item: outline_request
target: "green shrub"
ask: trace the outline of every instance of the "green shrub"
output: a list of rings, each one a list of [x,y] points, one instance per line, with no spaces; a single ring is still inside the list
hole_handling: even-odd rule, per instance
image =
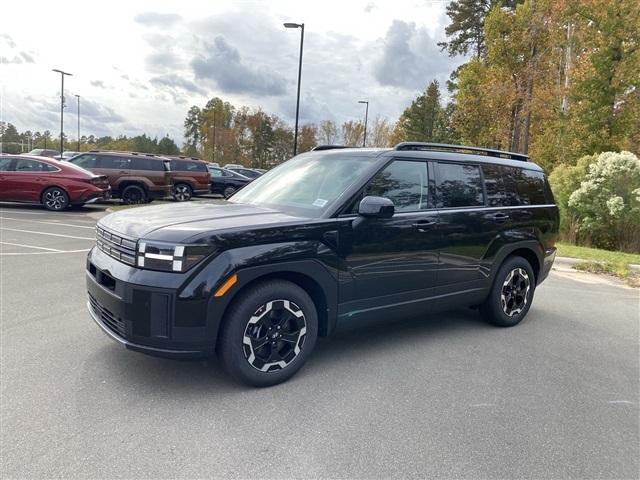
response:
[[[585,178],[587,174],[589,166],[597,160],[597,155],[591,155],[580,158],[575,165],[559,164],[552,172],[549,177],[549,181],[552,188],[553,194],[560,211],[560,227],[561,237],[565,240],[571,243],[578,243],[578,219],[577,214],[573,209],[569,208],[569,199],[572,193],[578,189]]]
[[[640,159],[631,152],[604,152],[595,157],[583,157],[575,167],[568,167],[568,172],[561,169],[554,178],[556,185],[554,192],[558,192],[558,203],[562,202],[561,208],[565,216],[565,228],[573,229],[579,243],[585,243],[601,248],[633,252],[640,251]],[[587,165],[586,173],[576,189],[567,197],[567,193],[574,188],[577,179]]]

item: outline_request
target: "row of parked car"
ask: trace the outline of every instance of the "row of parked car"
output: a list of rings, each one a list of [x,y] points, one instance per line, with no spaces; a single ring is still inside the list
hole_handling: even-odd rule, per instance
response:
[[[188,201],[194,196],[212,193],[228,197],[265,172],[236,165],[227,165],[223,168],[196,158],[164,156],[131,152],[92,151],[73,156],[66,161],[44,156],[28,155],[0,155],[0,201],[11,201],[41,203],[49,210],[62,210],[71,205],[79,205],[109,198],[121,198],[125,204],[146,203],[156,199],[171,197],[178,201]]]

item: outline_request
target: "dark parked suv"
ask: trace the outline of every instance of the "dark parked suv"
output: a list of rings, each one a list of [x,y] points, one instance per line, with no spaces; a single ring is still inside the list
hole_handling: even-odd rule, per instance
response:
[[[108,335],[131,350],[162,356],[189,357],[217,354],[228,372],[243,382],[257,386],[274,385],[291,377],[306,362],[319,336],[328,336],[339,327],[358,324],[363,320],[422,315],[453,307],[476,306],[487,321],[506,328],[520,323],[531,306],[536,287],[547,277],[554,259],[559,214],[543,171],[521,154],[468,147],[403,142],[392,149],[340,149],[309,152],[296,157],[261,176],[231,197],[225,204],[203,203],[162,206],[114,213],[98,221],[96,246],[87,257],[87,277],[90,315]]]
[[[98,175],[104,175],[108,177],[112,190],[113,197],[121,198],[124,204],[145,203],[155,199],[173,196],[173,182],[169,159],[161,156],[131,152],[121,152],[91,151],[72,158],[69,162],[82,167]]]

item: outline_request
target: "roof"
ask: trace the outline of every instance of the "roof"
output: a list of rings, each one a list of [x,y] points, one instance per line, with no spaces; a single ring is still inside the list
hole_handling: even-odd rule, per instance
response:
[[[170,158],[163,155],[150,153],[130,152],[119,151],[103,150],[91,150],[87,152],[81,152],[84,153],[97,153],[118,156],[128,156],[126,157],[132,156],[150,158],[155,158],[164,160],[168,160]]]
[[[459,161],[478,163],[494,163],[524,169],[543,171],[538,165],[528,160],[528,156],[519,153],[459,145],[454,145],[414,142],[403,142],[392,148],[360,148],[356,147],[342,148],[324,148],[306,153],[321,155],[342,156],[346,155],[391,157],[402,158],[421,158],[454,162]]]

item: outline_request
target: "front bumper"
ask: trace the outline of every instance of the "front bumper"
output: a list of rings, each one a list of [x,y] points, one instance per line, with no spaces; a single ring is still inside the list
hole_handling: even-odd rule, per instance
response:
[[[162,286],[152,286],[136,283],[136,277],[141,271],[118,262],[97,249],[93,249],[87,259],[86,283],[89,300],[87,306],[91,317],[109,337],[131,350],[158,356],[178,358],[193,358],[210,356],[214,353],[216,337],[221,315],[209,307],[209,300],[205,298],[181,298],[178,285],[168,283]],[[176,273],[164,273],[171,280],[176,280]],[[157,277],[164,272],[154,272]],[[155,282],[142,280],[147,284]],[[161,281],[154,285],[162,285]]]
[[[90,316],[108,337],[120,344],[131,350],[155,356],[171,358],[197,358],[210,355],[210,352],[199,350],[178,350],[155,347],[134,343],[127,340],[116,333],[104,322],[88,300],[87,306]]]

